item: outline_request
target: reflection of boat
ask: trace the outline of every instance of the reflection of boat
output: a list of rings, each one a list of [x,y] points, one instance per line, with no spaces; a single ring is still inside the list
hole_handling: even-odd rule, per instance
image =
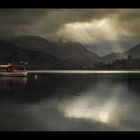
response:
[[[25,70],[25,66],[21,66],[21,65],[16,66],[15,64],[9,64],[7,65],[0,65],[0,76],[17,77],[15,76],[19,77],[23,77],[27,76],[27,70]]]
[[[22,87],[26,85],[27,81],[27,77],[0,77],[0,89],[14,89],[16,87]]]

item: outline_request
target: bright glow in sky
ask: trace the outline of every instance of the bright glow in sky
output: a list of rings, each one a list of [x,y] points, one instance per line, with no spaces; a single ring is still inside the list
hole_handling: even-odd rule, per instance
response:
[[[107,18],[103,18],[105,19],[95,20],[90,21],[92,22],[80,22],[68,23],[63,26],[64,27],[60,29],[57,34],[63,38],[67,39],[68,40],[70,39],[74,41],[77,41],[85,43],[93,43],[104,40],[112,41],[116,41],[121,37],[119,36],[124,36],[129,35],[126,31],[121,29],[122,28],[115,29],[115,28],[112,23],[111,19]]]
[[[21,35],[31,35],[40,36],[48,40],[56,41],[61,38],[67,41],[73,41],[81,43],[85,45],[85,47],[101,56],[117,51],[126,51],[139,43],[140,29],[140,9],[10,9],[5,10],[0,10],[0,33],[1,31],[0,37],[4,38],[5,37],[13,37]]]

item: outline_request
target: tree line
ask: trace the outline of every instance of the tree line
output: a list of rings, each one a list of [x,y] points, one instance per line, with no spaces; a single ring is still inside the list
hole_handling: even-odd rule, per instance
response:
[[[95,62],[94,67],[93,69],[100,70],[105,70],[103,69],[108,70],[130,70],[134,69],[132,70],[140,69],[140,58],[134,58],[130,55],[125,59],[126,58],[121,59],[117,59],[111,63],[107,63],[107,64],[103,62],[96,63]]]

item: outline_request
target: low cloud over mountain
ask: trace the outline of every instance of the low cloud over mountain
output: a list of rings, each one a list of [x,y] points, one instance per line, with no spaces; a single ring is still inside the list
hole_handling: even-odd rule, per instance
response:
[[[127,50],[133,45],[139,43],[140,28],[139,27],[140,23],[140,19],[139,17],[140,13],[140,9],[1,9],[0,12],[0,38],[11,37],[15,37],[21,35],[33,35],[33,36],[37,35],[50,40],[57,41],[61,38],[67,41],[78,42],[83,43],[85,47],[88,46],[87,48],[92,51],[92,50],[102,56],[107,54],[106,50],[108,50],[108,53],[113,52],[122,52]],[[101,48],[107,46],[103,49],[97,49],[97,51],[90,46],[94,46],[93,47],[97,44],[104,44]]]

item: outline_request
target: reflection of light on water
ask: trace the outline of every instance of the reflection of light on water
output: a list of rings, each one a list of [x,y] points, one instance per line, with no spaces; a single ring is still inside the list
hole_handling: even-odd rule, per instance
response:
[[[95,110],[81,109],[75,109],[73,110],[65,110],[64,115],[66,116],[64,117],[72,118],[83,119],[95,121],[99,121],[105,123],[107,123],[109,119],[109,112],[106,110],[102,110],[98,109],[100,110]]]
[[[122,94],[122,88],[120,85],[119,88],[117,87],[109,98],[103,100],[102,101],[100,97],[88,96],[89,97],[85,96],[79,97],[79,98],[68,102],[63,104],[60,104],[59,109],[64,115],[67,118],[83,119],[93,121],[97,121],[103,123],[109,123],[113,122],[115,125],[115,121],[117,124],[117,120],[119,117],[119,115],[123,114],[122,110],[124,111],[122,108],[121,110],[118,102],[117,97],[121,92]]]
[[[104,123],[108,122],[109,118],[109,112],[104,110],[102,111],[101,109],[99,116],[99,120]]]
[[[104,105],[101,105],[97,102],[94,103],[94,98],[92,101],[90,97],[89,100],[87,97],[83,97],[80,99],[78,99],[74,101],[68,103],[63,106],[64,105],[60,105],[59,108],[60,111],[63,112],[64,116],[68,118],[82,119],[94,121],[98,121],[104,123],[108,123],[110,118],[110,112],[111,114],[110,110],[111,111],[109,107],[110,107],[108,104],[108,107]]]

